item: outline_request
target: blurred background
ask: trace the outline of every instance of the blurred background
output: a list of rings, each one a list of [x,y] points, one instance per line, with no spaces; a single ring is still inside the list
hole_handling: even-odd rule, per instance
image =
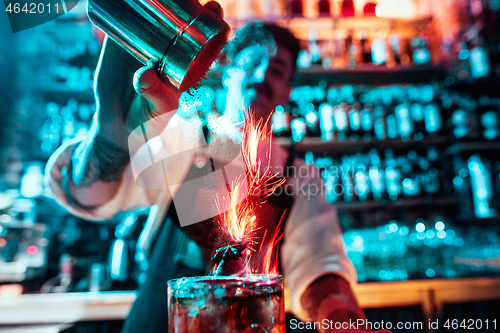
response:
[[[257,18],[287,27],[301,40],[302,48],[290,103],[277,108],[272,119],[274,133],[279,143],[322,171],[327,200],[338,209],[347,252],[357,269],[359,282],[358,297],[370,320],[415,321],[458,319],[473,320],[477,330],[492,332],[497,330],[500,299],[500,11],[500,0],[220,0],[227,21],[234,28]],[[80,1],[73,10],[53,21],[15,34],[11,33],[6,14],[0,14],[0,208],[0,331],[22,327],[60,331],[118,331],[146,271],[134,260],[136,243],[149,211],[145,209],[124,213],[105,223],[93,223],[69,215],[50,199],[42,183],[45,164],[56,148],[66,140],[86,134],[95,108],[92,85],[103,36],[86,17],[86,1]],[[206,81],[205,100],[222,110],[225,94],[219,81]],[[425,326],[404,331],[434,332],[442,330]],[[53,296],[41,302],[38,295]]]

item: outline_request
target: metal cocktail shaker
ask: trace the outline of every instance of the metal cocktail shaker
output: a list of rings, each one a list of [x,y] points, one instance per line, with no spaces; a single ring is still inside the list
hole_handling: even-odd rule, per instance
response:
[[[90,20],[106,33],[115,41],[141,62],[145,64],[152,61],[160,78],[165,82],[169,82],[180,90],[185,90],[198,82],[218,55],[225,43],[229,33],[229,26],[222,18],[205,8],[195,0],[89,0],[87,9]]]

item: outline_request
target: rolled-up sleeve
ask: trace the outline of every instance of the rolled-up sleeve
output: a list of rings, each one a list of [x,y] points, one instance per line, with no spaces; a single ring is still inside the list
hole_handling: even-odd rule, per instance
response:
[[[309,316],[302,306],[301,297],[308,286],[318,278],[326,274],[335,274],[344,278],[352,285],[356,283],[356,272],[353,265],[345,253],[342,236],[342,231],[339,224],[336,209],[325,200],[324,185],[318,170],[312,166],[307,166],[297,160],[294,164],[296,176],[288,179],[287,183],[294,189],[294,204],[290,213],[284,232],[285,234],[281,257],[283,269],[287,285],[287,294],[289,298],[287,302],[287,310],[293,312],[300,320],[310,320]]]
[[[161,195],[165,195],[164,191],[144,189],[139,187],[135,182],[130,165],[124,170],[118,190],[111,200],[99,206],[92,208],[82,207],[70,200],[65,192],[62,184],[64,167],[69,169],[71,161],[71,156],[75,146],[79,144],[78,140],[74,141],[68,141],[56,150],[47,163],[44,182],[46,187],[50,191],[50,196],[54,198],[56,202],[72,214],[88,220],[98,221],[111,219],[119,212],[145,206],[149,206],[155,203]]]
[[[130,163],[124,170],[119,187],[112,199],[94,208],[82,207],[70,201],[62,185],[64,167],[69,169],[74,148],[79,144],[82,140],[69,140],[56,150],[47,163],[45,173],[45,185],[55,200],[70,213],[85,219],[98,221],[110,219],[120,212],[153,205],[157,203],[171,200],[171,193],[169,188],[158,189],[144,188],[138,185]],[[149,174],[155,179],[148,179],[147,183],[164,182],[166,177],[170,183],[175,184],[180,183],[189,169],[192,159],[191,149],[193,145],[193,140],[198,140],[195,130],[187,123],[178,119],[173,119],[160,136],[151,139],[151,145],[156,148],[154,155],[166,157],[161,159],[164,163],[165,169],[161,169],[167,174]],[[184,151],[189,153],[172,155],[171,151]]]

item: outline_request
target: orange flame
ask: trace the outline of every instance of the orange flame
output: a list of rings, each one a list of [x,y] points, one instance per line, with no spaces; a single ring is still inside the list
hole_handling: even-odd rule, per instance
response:
[[[285,215],[286,211],[284,211],[276,228],[265,250],[265,252],[261,252],[267,232],[266,230],[263,237],[259,251],[261,254],[257,261],[259,267],[252,267],[252,273],[271,274],[275,275],[279,273],[278,264],[279,262],[277,245],[283,236],[283,234],[279,235],[280,227],[281,223]]]
[[[256,122],[253,116],[247,111],[243,129],[242,156],[246,167],[247,179],[238,180],[233,184],[230,200],[230,209],[221,215],[221,228],[229,237],[232,241],[239,242],[247,242],[249,245],[249,250],[253,251],[252,246],[256,242],[254,234],[258,228],[256,216],[254,212],[254,207],[248,199],[240,203],[238,199],[243,194],[247,197],[252,196],[259,198],[263,201],[275,192],[275,190],[285,182],[285,178],[278,178],[276,174],[271,173],[269,163],[265,166],[262,165],[262,160],[270,161],[270,155],[271,149],[269,149],[267,155],[263,157],[259,155],[259,145],[266,140],[270,133],[266,132],[267,125],[270,118],[263,122],[262,119]],[[281,238],[282,235],[278,238],[279,230],[279,223],[265,251],[258,254],[257,261],[259,263],[249,268],[251,260],[247,256],[246,271],[250,273],[274,274],[278,274],[277,259],[277,251],[275,259],[273,258],[274,248]],[[267,229],[260,246],[259,252],[261,252]],[[243,182],[247,182],[247,186],[243,186]],[[246,189],[247,193],[240,193]],[[271,141],[269,143],[271,147]]]

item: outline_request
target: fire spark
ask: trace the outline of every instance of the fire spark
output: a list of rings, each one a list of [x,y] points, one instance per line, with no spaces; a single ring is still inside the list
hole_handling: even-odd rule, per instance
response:
[[[239,203],[238,198],[245,194],[246,198],[253,197],[261,203],[265,202],[266,198],[273,194],[277,188],[285,182],[284,178],[272,173],[269,165],[271,150],[271,140],[269,140],[269,148],[265,156],[261,157],[259,153],[259,146],[271,135],[266,130],[270,117],[264,123],[262,119],[256,121],[251,114],[247,111],[243,128],[242,155],[246,170],[247,179],[239,180],[231,187],[233,191],[229,193],[230,209],[222,213],[219,227],[230,239],[229,245],[219,248],[212,259],[217,263],[213,275],[242,275],[254,273],[263,274],[278,274],[278,262],[276,245],[283,235],[279,236],[279,223],[263,253],[262,247],[267,233],[267,229],[260,243],[258,253],[253,247],[258,241],[255,236],[255,231],[259,228],[257,218],[255,214],[255,204],[248,200]],[[263,160],[268,161],[266,165],[263,165]],[[243,186],[243,182],[247,182],[247,186]]]

